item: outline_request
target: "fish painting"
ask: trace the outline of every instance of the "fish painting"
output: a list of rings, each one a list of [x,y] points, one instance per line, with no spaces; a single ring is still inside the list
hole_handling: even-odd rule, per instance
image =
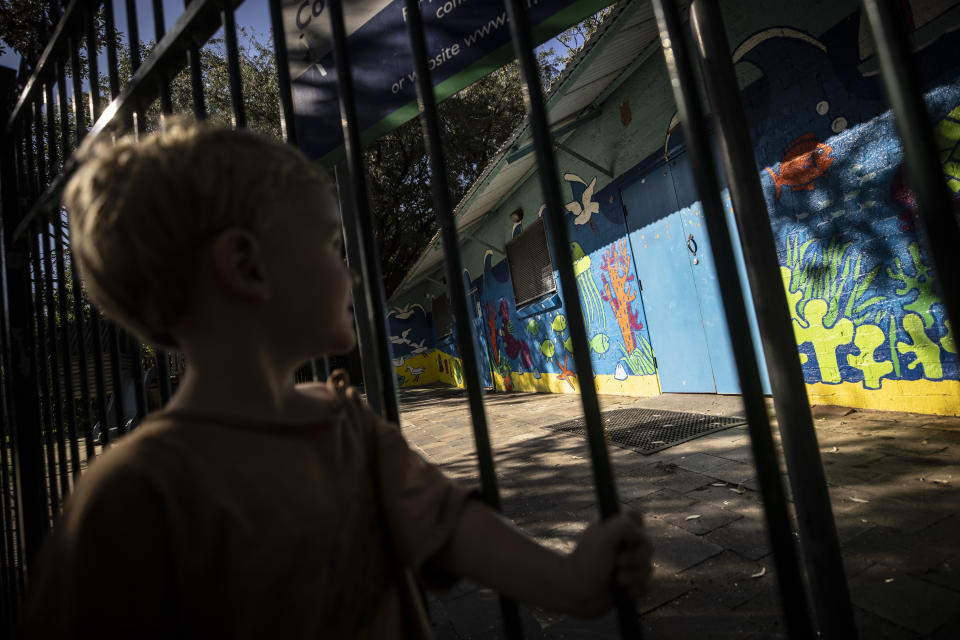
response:
[[[555,346],[551,340],[544,340],[540,348],[541,353],[548,358],[552,358],[555,352]]]
[[[765,170],[770,174],[775,186],[775,199],[779,200],[781,190],[784,185],[790,187],[792,191],[812,191],[815,186],[815,180],[823,176],[835,160],[831,155],[833,148],[816,140],[813,133],[807,133],[793,141],[787,148],[779,167],[779,174],[769,167]]]
[[[590,341],[590,348],[595,352],[602,355],[608,351],[610,343],[608,336],[598,332]]]
[[[527,323],[526,328],[529,333],[535,337],[539,335],[539,326],[535,319],[531,318]]]

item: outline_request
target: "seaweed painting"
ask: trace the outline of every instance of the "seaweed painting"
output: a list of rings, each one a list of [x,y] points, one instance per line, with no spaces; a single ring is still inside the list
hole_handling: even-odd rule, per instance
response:
[[[641,334],[638,341],[635,332],[643,330],[643,325],[639,318],[639,310],[632,308],[638,294],[633,285],[636,278],[630,271],[631,256],[625,239],[605,250],[601,266],[603,287],[602,299],[608,303],[615,314],[620,330],[622,341],[619,346],[623,354],[620,360],[626,364],[633,375],[647,375],[656,373],[652,347],[645,337]]]
[[[606,321],[601,299],[601,295],[591,273],[591,258],[585,254],[578,242],[571,242],[571,250],[575,274],[588,327],[606,329]]]
[[[820,299],[826,301],[827,309],[823,319],[824,325],[831,326],[841,317],[847,318],[856,325],[881,322],[888,312],[882,307],[887,298],[879,295],[869,296],[865,295],[880,271],[880,264],[865,272],[862,262],[863,254],[857,254],[855,261],[851,249],[853,242],[842,244],[834,237],[818,253],[817,240],[811,239],[801,243],[798,235],[787,239],[786,266],[791,273],[788,291],[801,293],[801,306],[811,299]]]

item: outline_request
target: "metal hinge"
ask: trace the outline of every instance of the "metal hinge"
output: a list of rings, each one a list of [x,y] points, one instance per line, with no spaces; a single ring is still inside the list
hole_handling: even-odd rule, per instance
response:
[[[658,366],[657,358],[655,356],[653,359],[654,368],[656,369],[660,368]]]
[[[637,281],[638,285],[638,289],[641,293],[643,289],[642,284],[642,280],[639,279],[639,277]]]

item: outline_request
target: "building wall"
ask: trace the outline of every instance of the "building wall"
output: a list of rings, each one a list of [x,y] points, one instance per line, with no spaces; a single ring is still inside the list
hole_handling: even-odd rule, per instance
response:
[[[955,335],[945,317],[928,257],[921,248],[913,196],[902,177],[902,151],[884,100],[857,2],[742,2],[723,3],[764,191],[807,388],[812,402],[960,415],[960,391]],[[682,135],[669,131],[675,108],[661,55],[655,52],[604,102],[602,115],[584,124],[564,143],[600,165],[612,167],[610,177],[560,151],[558,158],[578,280],[600,392],[650,396],[662,388],[652,358],[669,350],[664,331],[651,333],[648,321],[665,317],[661,306],[644,308],[653,298],[653,279],[674,277],[644,257],[647,239],[633,215],[624,218],[624,195],[635,185],[657,180],[683,163]],[[576,392],[562,293],[537,305],[516,310],[504,256],[468,242],[463,248],[464,262],[483,311],[477,323],[496,389]],[[923,46],[918,55],[945,176],[954,194],[960,195],[960,33],[960,6],[955,2],[911,2],[914,39]],[[502,246],[534,220],[543,203],[535,177],[523,184],[475,234],[491,245]],[[733,366],[729,346],[709,336],[724,335],[728,327],[699,280],[697,292],[717,390]],[[411,367],[424,369],[420,380],[459,383],[454,371],[437,355]],[[430,342],[430,319],[425,312],[411,335],[426,337],[429,351],[455,356],[453,345]],[[697,224],[699,201],[677,197],[684,224]],[[674,242],[688,233],[687,227],[664,230],[658,242]],[[426,283],[401,300],[425,300]],[[522,206],[525,220],[517,226],[506,215]],[[399,337],[406,319],[390,317]],[[728,196],[724,194],[728,217],[734,215]],[[398,375],[411,361],[399,362]]]

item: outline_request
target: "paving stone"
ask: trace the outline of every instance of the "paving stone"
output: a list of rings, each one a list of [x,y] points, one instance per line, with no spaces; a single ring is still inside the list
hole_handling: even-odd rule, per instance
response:
[[[923,581],[885,565],[877,564],[849,581],[851,596],[855,604],[878,616],[922,635],[930,634],[948,622],[960,608],[960,593]]]
[[[908,534],[916,533],[948,517],[951,512],[937,507],[932,507],[919,503],[902,500],[886,500],[882,499],[868,505],[865,518],[882,526],[896,527]]]
[[[704,473],[712,478],[711,482],[719,480],[735,485],[742,483],[754,477],[756,472],[752,464],[747,464],[742,462],[731,461],[714,468]]]
[[[917,637],[917,633],[879,617],[859,607],[854,606],[855,621],[860,638],[867,640],[911,640]]]
[[[758,630],[755,638],[765,640],[779,638],[786,638],[782,605],[778,593],[772,590],[766,590],[733,610],[741,615],[747,615]]]
[[[450,600],[439,598],[431,602],[430,611],[440,625],[436,630],[437,640],[498,640],[506,637],[503,627],[499,596],[491,589],[480,588],[461,597]],[[526,638],[542,638],[540,625],[526,607],[520,606],[520,616]]]
[[[705,453],[690,453],[680,458],[675,464],[680,468],[699,473],[706,473],[715,468],[729,464],[730,460]]]
[[[685,470],[673,465],[668,464],[663,467],[664,474],[653,482],[662,487],[684,492],[704,486],[711,482],[710,478],[702,474]]]
[[[758,630],[750,616],[730,610],[699,590],[693,590],[652,611],[643,618],[645,630],[644,637],[650,639],[696,638],[700,640],[743,639],[753,636]]]
[[[709,484],[695,489],[686,493],[687,497],[707,502],[714,505],[743,515],[756,516],[762,517],[762,504],[759,493],[748,488],[742,493],[732,491],[738,487],[725,482],[722,486],[712,486],[722,481],[715,481]]]
[[[626,474],[616,475],[618,497],[621,502],[628,503],[633,503],[662,490],[662,487],[651,480],[647,478]]]
[[[956,611],[949,620],[937,629],[935,633],[931,635],[931,640],[957,640],[960,636],[960,611]]]
[[[723,551],[722,547],[682,529],[655,518],[649,518],[646,522],[646,526],[655,548],[653,560],[654,564],[670,572],[677,573],[694,566]]]
[[[758,560],[770,553],[766,532],[763,525],[759,520],[750,518],[743,518],[705,534],[706,539],[723,548],[731,549],[740,555],[751,560]]]
[[[621,637],[616,614],[611,613],[595,620],[586,620],[568,616],[558,616],[554,614],[537,610],[534,614],[542,629],[538,637],[553,639],[570,640],[616,640]]]
[[[910,547],[915,553],[922,549],[927,553],[930,561],[924,568],[915,567],[914,575],[923,579],[960,592],[960,541],[960,515],[953,515],[919,533],[914,539],[914,544]]]
[[[659,488],[657,491],[632,504],[631,506],[639,509],[645,513],[655,517],[659,514],[673,513],[681,511],[696,503],[695,499],[684,493],[670,489]]]
[[[706,502],[697,502],[679,510],[666,512],[660,511],[653,515],[669,523],[682,528],[697,535],[701,535],[743,517],[738,513],[720,508]]]
[[[648,594],[638,601],[638,611],[642,617],[690,591],[693,587],[688,579],[655,564],[648,588]]]
[[[776,580],[773,570],[773,556],[768,556],[756,561],[746,559],[731,551],[727,550],[679,574],[689,578],[696,587],[724,606],[732,609],[745,603],[763,592],[777,589]],[[765,567],[767,571],[765,575],[759,579],[750,577]]]
[[[855,594],[857,620],[863,638],[915,638],[923,634],[895,616],[927,617],[930,639],[960,638],[960,605],[960,486],[960,419],[860,410],[848,416],[815,421],[849,581]],[[672,566],[656,566],[650,595],[641,602],[647,638],[682,637],[735,637],[765,639],[784,637],[779,602],[767,546],[762,507],[755,479],[747,428],[735,427],[647,456],[613,446],[610,451],[621,501],[648,513],[659,562],[678,564],[697,562],[678,574]],[[572,548],[582,528],[597,515],[586,439],[542,430],[541,425],[565,421],[581,412],[579,397],[544,394],[490,394],[486,400],[500,486],[528,517],[523,526],[545,544],[563,552]],[[468,486],[478,486],[478,473],[468,412],[463,393],[433,389],[418,394],[413,405],[403,404],[404,433],[412,445],[442,463],[444,470]],[[483,599],[475,586],[462,583],[440,601],[457,603],[437,617],[438,638],[497,637],[500,614],[495,598]],[[532,612],[527,638],[619,638],[615,614],[596,622]],[[676,520],[690,508],[741,517],[698,536],[688,529],[708,522]],[[606,409],[688,402],[671,396],[648,399],[603,396],[600,401]],[[723,548],[698,562],[690,539]],[[769,564],[764,579],[739,581],[741,564],[753,570]],[[725,481],[743,482],[747,492],[738,495],[725,487],[710,487],[718,475]],[[872,576],[893,572],[894,583],[879,582],[895,589],[879,589]],[[940,617],[926,615],[924,607],[939,610]],[[867,498],[868,504],[849,501],[850,496]],[[753,597],[740,587],[760,589]],[[891,604],[882,599],[892,593],[897,597]],[[686,626],[683,617],[703,623]],[[945,480],[951,484],[930,482],[930,477]],[[752,627],[732,623],[747,619]]]

